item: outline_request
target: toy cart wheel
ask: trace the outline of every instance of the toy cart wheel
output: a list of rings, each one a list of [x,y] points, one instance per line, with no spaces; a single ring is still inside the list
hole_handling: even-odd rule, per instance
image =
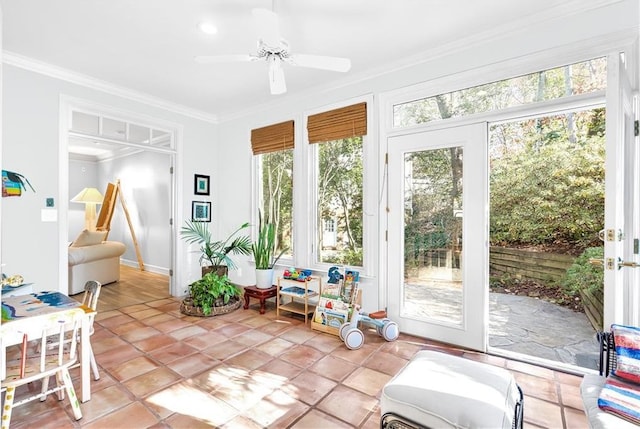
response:
[[[360,348],[364,342],[364,335],[360,329],[356,328],[352,328],[346,332],[344,342],[347,348],[351,350],[355,350]]]
[[[399,334],[398,324],[392,321],[387,321],[389,322],[385,322],[384,326],[382,328],[382,332],[381,334],[383,338],[387,341],[394,341],[398,338]]]
[[[376,331],[378,335],[383,336],[383,329],[386,324],[392,321],[388,318],[384,318],[377,321],[381,323],[376,324]]]
[[[346,340],[345,339],[346,334],[349,329],[351,325],[351,323],[349,322],[345,322],[340,326],[339,331],[339,336],[342,341]]]

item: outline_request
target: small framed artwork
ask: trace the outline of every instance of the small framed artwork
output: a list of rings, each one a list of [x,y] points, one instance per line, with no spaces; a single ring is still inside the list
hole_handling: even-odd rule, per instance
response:
[[[204,175],[194,174],[194,194],[199,195],[210,195],[210,176]]]
[[[211,202],[193,201],[192,204],[192,221],[205,222],[211,222]]]

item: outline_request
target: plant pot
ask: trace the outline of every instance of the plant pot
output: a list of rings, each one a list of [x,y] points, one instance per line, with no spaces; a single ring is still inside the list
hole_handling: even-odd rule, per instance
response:
[[[212,308],[211,314],[205,315],[202,311],[201,307],[197,307],[193,305],[193,302],[190,297],[186,297],[182,302],[180,306],[180,311],[184,314],[192,316],[203,317],[209,317],[228,313],[234,311],[240,307],[242,303],[240,299],[231,299],[227,305],[217,306]]]
[[[228,275],[228,268],[226,265],[222,265],[212,266],[208,265],[210,266],[202,266],[201,268],[201,272],[202,276],[210,272],[215,272],[220,276]]]
[[[256,279],[256,287],[259,289],[269,289],[273,284],[273,275],[274,269],[255,269]]]

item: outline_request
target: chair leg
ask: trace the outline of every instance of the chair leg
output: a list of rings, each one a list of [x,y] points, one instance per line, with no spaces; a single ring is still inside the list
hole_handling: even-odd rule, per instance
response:
[[[6,388],[4,404],[2,412],[2,418],[1,429],[9,429],[14,399],[15,397],[15,387],[8,387]]]
[[[94,377],[94,381],[95,379],[96,381],[100,379],[100,376],[97,364],[91,345],[89,343],[89,348],[90,362]]]
[[[42,379],[42,389],[41,387],[42,396],[40,397],[40,401],[42,402],[46,401],[47,397],[47,396],[45,393],[48,389],[50,378],[51,377],[46,377]]]
[[[82,413],[80,408],[80,404],[75,392],[71,378],[69,372],[67,368],[63,368],[57,373],[57,377],[62,379],[61,380],[64,384],[65,388],[75,419],[78,420],[82,418]]]
[[[56,379],[56,387],[62,386],[66,385],[63,383],[65,382],[62,376],[62,372],[57,372],[55,377]],[[61,389],[56,392],[56,394],[59,401],[60,401],[64,400],[65,396],[65,391]]]

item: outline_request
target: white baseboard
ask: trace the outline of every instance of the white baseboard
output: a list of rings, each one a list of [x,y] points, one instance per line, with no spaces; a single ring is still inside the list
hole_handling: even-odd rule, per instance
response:
[[[149,272],[169,276],[169,269],[167,268],[144,264],[145,271]],[[120,264],[135,268],[139,268],[138,262],[130,260],[122,259],[121,257]]]

